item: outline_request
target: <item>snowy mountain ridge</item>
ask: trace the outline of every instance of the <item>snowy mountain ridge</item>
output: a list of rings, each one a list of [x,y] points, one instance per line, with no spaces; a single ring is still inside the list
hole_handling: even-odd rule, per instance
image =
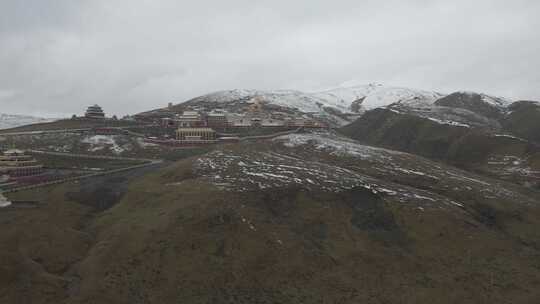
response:
[[[297,90],[252,90],[238,89],[219,91],[197,97],[182,104],[193,107],[220,108],[233,111],[240,104],[248,104],[256,102],[286,108],[321,119],[332,126],[344,126],[358,118],[367,111],[382,108],[394,109],[400,112],[423,117],[436,121],[449,122],[454,125],[465,126],[476,126],[492,128],[498,128],[498,122],[492,118],[499,118],[508,112],[508,107],[512,104],[511,100],[482,93],[461,91],[448,94],[432,91],[401,87],[387,86],[380,84],[359,85],[348,83],[337,87],[321,90],[304,92]]]
[[[290,108],[295,108],[305,113],[315,113],[320,111],[325,108],[332,108],[338,110],[343,113],[361,113],[365,111],[380,107],[384,107],[396,103],[401,103],[415,105],[429,105],[445,95],[437,92],[428,91],[397,87],[384,86],[379,84],[370,84],[366,85],[362,85],[334,88],[321,91],[309,92],[305,92],[294,90],[257,90],[235,89],[215,92],[189,100],[190,103],[205,102],[231,103],[237,101],[248,101],[253,98],[257,97],[267,103]]]
[[[30,124],[49,122],[55,119],[50,119],[38,117],[23,115],[8,114],[0,113],[0,129],[6,129],[13,128]]]
[[[366,85],[343,86],[312,93],[314,96],[326,100],[328,104],[341,105],[346,104],[348,109],[354,111],[353,103],[357,101],[363,110],[369,110],[381,107],[385,107],[391,104],[398,103],[410,105],[431,105],[438,99],[446,95],[437,92],[401,87],[385,86],[381,84],[370,84]]]

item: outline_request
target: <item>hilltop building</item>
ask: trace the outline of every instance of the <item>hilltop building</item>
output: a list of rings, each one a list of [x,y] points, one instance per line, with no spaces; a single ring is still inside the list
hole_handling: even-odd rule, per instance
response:
[[[42,165],[37,162],[32,156],[26,154],[24,151],[14,149],[5,151],[4,153],[0,155],[0,175],[7,175],[13,178],[23,177],[37,175],[41,174],[44,170]]]
[[[204,122],[199,112],[195,111],[184,111],[182,115],[180,115],[177,119],[179,128],[180,127],[182,127],[195,128],[204,126]]]
[[[216,143],[216,133],[213,129],[204,127],[202,128],[181,128],[177,129],[176,134],[176,139],[182,143],[193,144],[201,144]]]
[[[227,127],[228,125],[228,120],[224,112],[220,111],[213,111],[209,113],[208,113],[206,117],[207,125],[209,127],[220,128]]]
[[[204,120],[202,116],[199,112],[195,111],[185,111],[180,115],[178,115],[172,118],[168,117],[161,119],[161,124],[163,127],[174,128],[194,128],[203,127],[206,125]]]
[[[86,111],[85,116],[86,118],[95,119],[105,119],[105,114],[103,110],[99,105],[95,104],[96,105],[90,106],[88,107]]]

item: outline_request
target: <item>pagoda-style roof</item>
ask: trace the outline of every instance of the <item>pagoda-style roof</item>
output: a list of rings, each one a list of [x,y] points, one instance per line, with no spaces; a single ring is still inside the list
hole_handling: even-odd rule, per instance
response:
[[[89,106],[86,111],[85,116],[85,117],[90,118],[104,118],[105,116],[105,114],[103,110],[99,105],[95,104],[96,105]]]

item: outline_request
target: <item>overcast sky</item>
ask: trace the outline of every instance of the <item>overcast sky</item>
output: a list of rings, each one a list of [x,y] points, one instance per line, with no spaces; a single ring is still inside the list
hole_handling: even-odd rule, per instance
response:
[[[540,99],[540,1],[536,0],[440,0],[333,0],[278,0],[264,1],[242,0],[197,0],[0,0],[0,112],[45,115],[82,113],[88,104],[100,103],[108,113],[127,114],[163,106],[170,102],[179,102],[212,91],[235,88],[311,90],[330,87],[352,80],[358,83],[376,82],[391,85],[435,90],[448,93],[455,90],[474,90],[517,99]]]

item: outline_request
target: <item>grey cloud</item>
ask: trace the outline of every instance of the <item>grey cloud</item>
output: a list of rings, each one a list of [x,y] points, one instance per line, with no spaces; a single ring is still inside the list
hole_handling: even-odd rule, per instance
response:
[[[416,87],[447,92],[462,89],[481,91],[513,98],[540,99],[540,60],[537,55],[540,48],[540,20],[535,16],[540,10],[540,2],[533,0],[428,1],[424,0],[396,1],[286,1],[282,0],[266,1],[194,1],[60,0],[0,1],[0,112],[80,113],[88,103],[100,103],[110,112],[118,114],[132,113],[165,105],[168,101],[182,101],[200,94],[222,89],[237,88],[273,89],[278,88],[313,89],[331,86],[350,80]]]

